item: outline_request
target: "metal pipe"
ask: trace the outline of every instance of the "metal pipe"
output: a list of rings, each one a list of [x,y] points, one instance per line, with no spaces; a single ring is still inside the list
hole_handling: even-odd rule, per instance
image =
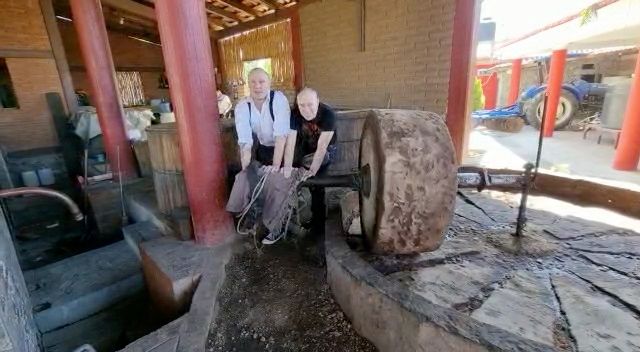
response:
[[[74,201],[69,197],[63,193],[53,190],[45,188],[37,187],[21,187],[19,188],[14,188],[10,189],[0,190],[0,198],[12,197],[15,196],[31,194],[36,194],[56,198],[63,202],[69,209],[73,216],[75,221],[80,221],[84,219],[84,216]]]

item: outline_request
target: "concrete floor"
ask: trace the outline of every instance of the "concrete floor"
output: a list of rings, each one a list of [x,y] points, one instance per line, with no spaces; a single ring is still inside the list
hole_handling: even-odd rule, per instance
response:
[[[611,167],[615,151],[613,145],[613,139],[611,135],[604,134],[600,145],[596,144],[598,136],[595,131],[589,132],[588,139],[582,140],[582,131],[556,131],[553,137],[544,139],[541,168],[551,172],[566,174],[607,184],[636,190],[640,190],[640,171],[625,172],[615,170]],[[519,133],[511,133],[492,131],[480,126],[472,131],[469,142],[469,151],[464,163],[468,164],[494,168],[507,168],[516,169],[521,168],[528,161],[534,162],[536,157],[538,138],[538,130],[526,125]]]

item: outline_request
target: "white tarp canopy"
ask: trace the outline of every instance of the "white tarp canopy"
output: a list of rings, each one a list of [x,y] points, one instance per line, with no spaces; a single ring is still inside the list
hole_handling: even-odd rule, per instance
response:
[[[569,51],[597,49],[611,47],[634,46],[640,46],[640,0],[619,0],[597,10],[596,15],[593,19],[582,26],[580,17],[579,17],[549,29],[542,31],[531,36],[500,48],[494,50],[494,57],[503,60],[544,55],[558,49],[568,49]]]

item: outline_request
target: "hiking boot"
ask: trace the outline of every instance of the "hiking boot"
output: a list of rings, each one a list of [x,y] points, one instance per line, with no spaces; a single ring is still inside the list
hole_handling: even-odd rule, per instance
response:
[[[266,245],[270,245],[275,243],[283,237],[282,235],[277,235],[271,232],[262,240],[262,244]]]

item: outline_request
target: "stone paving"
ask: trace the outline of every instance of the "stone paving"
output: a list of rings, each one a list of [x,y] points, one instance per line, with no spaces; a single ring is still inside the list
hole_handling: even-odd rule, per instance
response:
[[[413,256],[380,256],[362,254],[363,258],[388,279],[431,302],[467,316],[475,323],[485,323],[518,337],[513,342],[490,346],[502,350],[619,351],[640,351],[640,234],[630,229],[640,229],[640,221],[623,217],[605,210],[595,211],[556,201],[545,202],[545,197],[534,197],[532,202],[536,207],[528,212],[529,222],[523,238],[517,238],[511,235],[517,211],[517,196],[498,192],[465,192],[467,202],[459,197],[453,222],[442,247],[436,251]],[[545,208],[547,202],[553,206]]]

